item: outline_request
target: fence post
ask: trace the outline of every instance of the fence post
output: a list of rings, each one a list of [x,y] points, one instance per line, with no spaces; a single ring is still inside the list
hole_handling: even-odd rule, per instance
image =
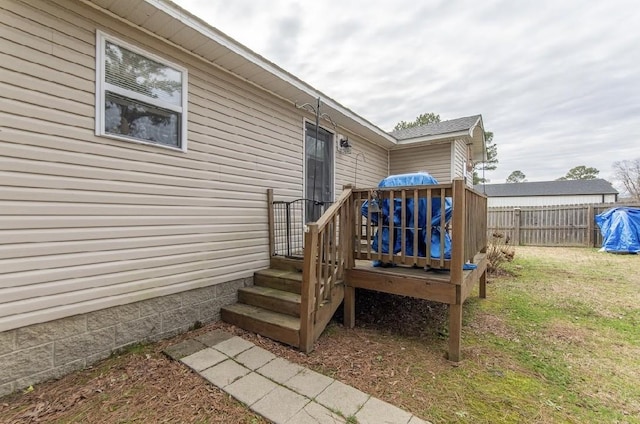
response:
[[[520,245],[520,223],[521,209],[519,208],[514,208],[513,213],[513,222],[514,226],[513,235],[514,240],[513,243],[516,247]]]
[[[595,247],[595,213],[593,204],[588,206],[587,221],[588,219],[587,226],[587,232],[588,230],[587,239],[587,247]]]
[[[275,255],[275,229],[274,218],[273,199],[274,201],[273,189],[267,189],[267,199],[268,221],[268,226],[269,248],[269,256],[271,257]]]

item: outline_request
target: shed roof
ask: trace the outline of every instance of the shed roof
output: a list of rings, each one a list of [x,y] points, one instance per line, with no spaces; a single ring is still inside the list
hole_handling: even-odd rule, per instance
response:
[[[481,115],[474,115],[472,116],[464,117],[440,122],[427,124],[426,125],[393,131],[390,134],[399,140],[402,140],[435,135],[441,135],[472,130],[478,123],[481,118]]]
[[[485,193],[488,197],[517,197],[540,196],[556,196],[579,195],[606,194],[618,194],[618,191],[613,188],[610,182],[603,179],[592,179],[588,180],[563,180],[536,182],[531,182],[475,185],[475,190]]]
[[[486,154],[484,124],[481,115],[471,115],[473,116],[464,117],[391,132],[390,135],[397,139],[397,144],[392,148],[409,148],[425,144],[446,140],[463,139],[471,148],[471,159],[477,162],[485,161],[487,159]]]

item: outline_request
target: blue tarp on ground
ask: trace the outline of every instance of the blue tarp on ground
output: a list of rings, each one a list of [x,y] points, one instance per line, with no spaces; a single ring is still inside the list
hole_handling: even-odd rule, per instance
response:
[[[431,246],[430,257],[435,258],[440,258],[440,235],[439,226],[442,218],[441,203],[440,198],[433,198],[431,202],[432,219],[427,232],[427,198],[418,198],[418,256],[426,258],[426,245],[427,237],[431,237]],[[393,253],[401,252],[402,237],[401,232],[402,202],[400,198],[395,198],[392,206],[390,200],[385,199],[375,206],[372,206],[371,220],[373,225],[378,225],[381,218],[382,232],[382,253],[389,253],[389,223],[392,218],[395,225]],[[437,180],[426,172],[392,175],[382,180],[377,187],[381,188],[407,186],[433,185],[438,184]],[[413,255],[414,236],[414,198],[408,198],[405,203],[406,208],[405,212],[407,220],[406,241],[405,251],[407,255]],[[452,214],[452,202],[450,198],[446,198],[445,205],[445,222],[450,221]],[[449,234],[445,232],[445,259],[451,259],[451,240]],[[369,205],[366,200],[361,207],[361,212],[364,217],[368,216]],[[375,234],[371,248],[378,253],[378,229]]]
[[[616,253],[640,253],[640,209],[636,208],[622,207],[617,207],[608,210],[596,216],[595,221],[600,228],[603,237],[602,248],[601,250]]]

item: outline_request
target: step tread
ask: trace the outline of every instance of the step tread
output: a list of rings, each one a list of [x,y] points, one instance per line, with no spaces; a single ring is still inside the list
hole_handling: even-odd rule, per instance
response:
[[[293,316],[271,311],[259,307],[238,303],[230,305],[228,305],[222,308],[222,309],[235,314],[245,316],[253,320],[265,322],[289,330],[296,331],[300,331],[300,319]]]
[[[300,272],[299,272],[269,268],[261,270],[255,272],[255,274],[270,277],[282,278],[285,279],[298,281],[302,282],[302,273]]]
[[[301,303],[301,295],[299,294],[268,287],[259,286],[255,286],[243,287],[238,290],[254,294],[272,298],[280,299],[288,302],[295,303]]]
[[[293,271],[297,272],[301,272],[304,265],[304,261],[302,257],[297,259],[288,257],[278,256],[273,256],[270,260],[270,268],[276,269]]]

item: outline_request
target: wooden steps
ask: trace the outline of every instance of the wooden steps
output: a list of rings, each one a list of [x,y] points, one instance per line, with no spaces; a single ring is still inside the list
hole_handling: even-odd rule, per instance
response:
[[[246,330],[251,331],[295,347],[300,347],[300,316],[302,273],[298,270],[302,268],[302,260],[288,259],[284,261],[272,263],[272,268],[258,271],[254,274],[254,286],[238,289],[238,303],[223,307],[221,311],[222,320]]]
[[[300,317],[300,310],[301,298],[300,294],[285,291],[268,287],[256,286],[241,288],[238,293],[238,297],[239,303],[243,303],[249,305],[261,307],[268,310],[282,313],[296,317]]]
[[[225,307],[221,309],[221,316],[224,321],[235,325],[246,330],[251,331],[293,346],[299,347],[300,319],[289,315],[271,311],[257,306],[248,305],[240,303],[236,303]]]
[[[302,275],[300,272],[284,270],[270,268],[264,270],[258,271],[254,273],[254,285],[263,287],[267,287],[275,289],[299,294],[301,293]]]

